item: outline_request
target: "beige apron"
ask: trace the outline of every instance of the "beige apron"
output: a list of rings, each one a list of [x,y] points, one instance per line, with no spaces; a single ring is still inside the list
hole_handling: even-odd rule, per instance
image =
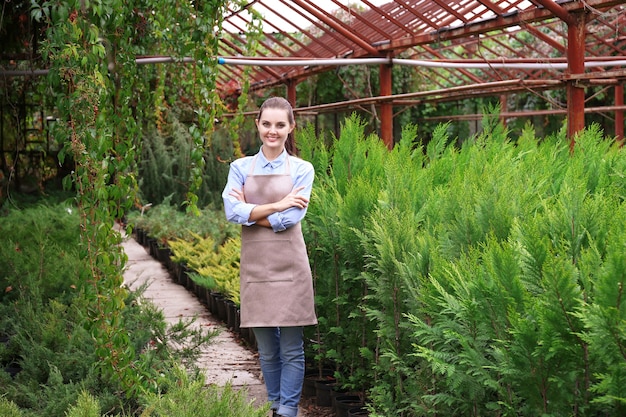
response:
[[[309,261],[300,223],[280,232],[275,232],[270,228],[255,225],[249,226],[242,226],[240,270],[241,327],[303,326],[316,324],[312,279]],[[244,190],[245,202],[255,204],[266,204],[279,201],[293,190],[293,183],[290,173],[289,155],[286,157],[285,174],[254,175],[255,157],[245,181]]]

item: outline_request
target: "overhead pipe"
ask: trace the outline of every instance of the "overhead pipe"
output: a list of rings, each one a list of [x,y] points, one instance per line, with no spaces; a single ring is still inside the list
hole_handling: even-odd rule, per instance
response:
[[[390,64],[440,68],[498,69],[567,69],[569,65],[565,62],[561,63],[523,62],[525,63],[496,62],[476,63],[427,60],[400,59],[398,58],[338,58],[316,59],[266,59],[244,58],[232,58],[218,57],[218,63],[224,65],[244,65],[267,66],[315,66],[326,65],[330,66],[334,65],[338,66],[345,65],[367,65]],[[626,59],[620,60],[598,61],[589,61],[585,62],[585,67],[622,66],[626,66]]]
[[[39,70],[0,70],[0,76],[44,76],[48,74],[49,70],[45,69],[41,69]]]
[[[307,66],[330,65],[365,65],[388,64],[393,64],[392,59],[388,58],[339,58],[317,59],[291,59],[281,60],[245,58],[230,58],[218,57],[218,64],[228,65],[279,66]]]
[[[430,60],[421,60],[390,58],[338,58],[316,59],[275,59],[233,58],[217,57],[217,63],[223,65],[280,66],[314,66],[379,65],[383,64],[390,65],[405,65],[435,68],[486,69],[567,69],[568,65],[566,62],[560,63],[530,62],[484,62],[480,63],[468,62],[457,62]],[[163,57],[144,57],[135,59],[138,65],[169,63],[192,63],[197,61],[190,57],[177,58],[161,56]],[[43,76],[48,74],[48,69],[30,70],[0,70],[0,76]],[[585,68],[595,67],[626,66],[626,59],[610,59],[606,60],[586,61],[584,64]]]

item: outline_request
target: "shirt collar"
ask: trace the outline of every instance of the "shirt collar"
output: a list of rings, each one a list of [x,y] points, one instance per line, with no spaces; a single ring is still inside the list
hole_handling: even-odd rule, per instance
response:
[[[275,159],[271,161],[267,160],[262,151],[259,151],[259,162],[262,168],[269,168],[267,167],[274,169],[283,165],[285,162],[287,155],[287,154],[286,150],[282,150],[284,151]]]

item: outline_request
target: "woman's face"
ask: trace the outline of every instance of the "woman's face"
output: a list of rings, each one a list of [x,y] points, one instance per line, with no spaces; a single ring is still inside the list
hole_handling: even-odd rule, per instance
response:
[[[263,146],[264,151],[269,151],[274,157],[279,155],[283,150],[289,134],[295,126],[289,124],[288,111],[283,109],[265,108],[261,114],[260,119],[256,119],[256,123]]]

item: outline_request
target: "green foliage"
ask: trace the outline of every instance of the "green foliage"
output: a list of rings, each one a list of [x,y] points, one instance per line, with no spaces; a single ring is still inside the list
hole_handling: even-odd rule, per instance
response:
[[[71,155],[75,165],[72,175],[65,178],[64,186],[76,189],[81,239],[80,258],[88,268],[79,278],[86,283],[85,294],[91,301],[88,305],[90,331],[95,343],[99,366],[122,380],[132,396],[132,390],[141,386],[131,365],[135,353],[128,346],[130,337],[117,326],[124,306],[125,291],[121,287],[125,257],[119,245],[120,237],[113,229],[114,220],[123,216],[133,203],[136,184],[133,173],[137,127],[129,105],[133,92],[133,77],[119,77],[120,73],[135,74],[134,51],[130,42],[134,39],[133,26],[123,24],[133,11],[122,6],[118,0],[90,3],[79,9],[73,2],[44,3],[42,15],[47,37],[42,46],[42,53],[50,70],[47,78],[52,103],[58,110],[55,136],[68,138],[58,157],[63,164],[66,155]],[[113,74],[109,76],[108,61],[111,57]]]
[[[227,222],[222,212],[209,205],[195,213],[182,212],[178,207],[171,204],[171,196],[168,196],[161,204],[147,207],[142,210],[132,210],[127,217],[127,221],[132,227],[141,228],[151,237],[155,238],[162,244],[179,239],[189,241],[193,241],[198,236],[214,239],[215,244],[221,244],[229,238],[239,235],[239,226]]]
[[[11,244],[2,246],[3,282],[5,296],[0,303],[0,336],[4,336],[0,348],[0,368],[18,365],[20,370],[12,379],[7,372],[0,372],[0,382],[3,388],[3,398],[16,404],[24,416],[37,416],[62,417],[81,397],[83,392],[89,392],[103,409],[120,413],[138,408],[138,396],[126,391],[124,381],[105,372],[98,365],[99,355],[92,328],[91,303],[85,282],[77,279],[87,267],[80,261],[79,214],[70,204],[64,203],[56,205],[38,205],[22,210],[8,210],[2,219],[2,227],[9,227],[14,240]],[[130,365],[138,382],[134,393],[157,392],[172,375],[171,370],[174,364],[182,363],[192,370],[199,354],[198,347],[210,343],[215,333],[198,330],[192,321],[179,323],[167,329],[162,313],[141,297],[141,290],[131,293],[121,287],[124,298],[117,315],[110,317],[116,327],[128,335],[125,354],[131,357]],[[78,409],[88,410],[87,401],[79,400],[86,404]]]
[[[171,132],[167,132],[163,128],[159,130],[153,128],[146,130],[142,146],[142,156],[139,166],[139,172],[140,180],[139,184],[142,200],[156,205],[161,203],[168,195],[178,207],[185,199],[189,184],[189,173],[191,151],[193,146],[188,132],[180,122],[173,120],[170,127]]]
[[[31,15],[41,26],[44,35],[40,51],[49,70],[45,108],[53,109],[56,121],[52,136],[65,139],[65,145],[58,156],[61,163],[72,162],[71,175],[64,179],[64,187],[76,190],[76,207],[79,213],[80,260],[85,266],[76,277],[84,286],[80,287],[89,301],[87,306],[89,330],[95,342],[99,368],[126,386],[124,390],[131,398],[142,385],[141,376],[133,368],[134,353],[129,335],[119,327],[127,293],[121,287],[125,258],[120,246],[121,238],[113,229],[115,219],[122,219],[137,201],[137,156],[142,149],[140,139],[156,125],[155,136],[169,140],[167,129],[172,127],[172,145],[180,148],[176,158],[167,162],[161,146],[159,154],[153,154],[157,170],[146,170],[145,182],[168,179],[170,187],[158,189],[161,195],[177,192],[175,201],[178,206],[184,200],[189,212],[198,214],[199,192],[209,201],[218,201],[217,190],[201,189],[206,157],[211,162],[207,176],[221,184],[226,167],[216,168],[222,152],[227,149],[226,159],[234,152],[222,140],[218,149],[212,148],[211,138],[216,117],[222,113],[216,85],[218,40],[222,20],[232,6],[241,7],[240,2],[160,2],[145,0],[131,4],[118,0],[78,3],[73,0],[56,2],[32,2]],[[136,66],[135,56],[164,55],[177,58],[193,55],[195,65],[183,66],[177,64],[149,67]],[[171,122],[169,110],[174,102],[187,103],[175,112],[178,118],[184,117],[185,124]]]
[[[192,240],[178,239],[167,242],[172,251],[172,259],[177,262],[184,263],[192,272],[191,277],[197,284],[222,293],[238,305],[240,304],[239,266],[240,252],[240,237],[229,238],[222,244],[217,244],[212,236],[204,237],[191,231]]]
[[[201,276],[208,278],[215,283],[215,289],[223,294],[238,305],[240,305],[240,280],[239,276],[240,264],[240,254],[241,242],[239,238],[231,238],[219,247],[212,262],[202,266],[195,271]]]
[[[22,414],[18,406],[14,403],[8,400],[1,396],[0,397],[0,415],[7,417],[22,417]]]
[[[622,294],[624,279],[623,251],[626,244],[623,186],[624,153],[592,125],[578,137],[573,154],[563,133],[538,140],[529,125],[514,144],[491,110],[483,120],[484,131],[458,148],[450,141],[447,126],[439,126],[426,146],[414,148],[416,130],[409,127],[399,144],[390,152],[379,153],[375,140],[370,142],[356,120],[349,118],[337,143],[325,151],[306,133],[301,139],[304,158],[315,162],[319,174],[307,218],[306,239],[310,246],[320,321],[316,343],[308,347],[308,356],[333,363],[343,384],[365,387],[376,415],[420,416],[435,415],[476,416],[618,415],[624,412],[625,333]]]
[[[212,236],[205,237],[191,231],[191,240],[177,239],[168,241],[168,245],[172,251],[172,259],[177,262],[186,264],[191,270],[196,271],[206,266],[214,264],[218,262],[217,255],[217,244]]]
[[[265,407],[257,408],[246,399],[245,390],[235,391],[229,383],[223,387],[212,385],[206,385],[202,375],[192,378],[182,369],[177,369],[176,378],[165,388],[163,393],[153,394],[146,396],[145,400],[146,405],[141,417],[195,417],[199,416],[210,417],[265,417],[269,409],[269,402]]]
[[[100,407],[97,400],[90,395],[86,392],[82,392],[78,399],[77,403],[69,409],[67,413],[67,417],[100,417],[101,415]]]
[[[0,232],[5,237],[3,245],[0,245],[0,268],[3,272],[0,276],[0,302],[6,303],[25,297],[31,299],[37,304],[44,303],[47,298],[69,301],[85,284],[79,277],[87,272],[78,258],[78,230],[79,226],[76,207],[68,202],[55,206],[42,204],[19,210],[12,210],[2,217],[0,224]],[[44,276],[49,278],[43,280]]]
[[[227,222],[221,211],[219,212],[211,206],[204,207],[198,214],[180,211],[170,203],[172,196],[168,196],[163,203],[151,207],[143,212],[134,211],[129,214],[128,220],[132,225],[142,228],[151,237],[156,238],[161,245],[169,247],[172,252],[172,260],[186,265],[191,272],[191,279],[197,284],[223,293],[230,299],[239,305],[239,278],[240,226]]]
[[[184,124],[171,112],[167,112],[160,127],[147,127],[144,133],[141,158],[138,164],[140,198],[143,204],[159,205],[166,202],[180,208],[185,204],[192,180],[193,164],[192,157],[196,152],[192,135],[195,129]],[[198,195],[197,206],[221,205],[221,188],[226,181],[228,170],[228,164],[219,161],[228,160],[233,153],[229,138],[216,133],[210,147],[205,148],[201,154],[203,161],[203,167],[200,174],[202,182],[197,191]]]

